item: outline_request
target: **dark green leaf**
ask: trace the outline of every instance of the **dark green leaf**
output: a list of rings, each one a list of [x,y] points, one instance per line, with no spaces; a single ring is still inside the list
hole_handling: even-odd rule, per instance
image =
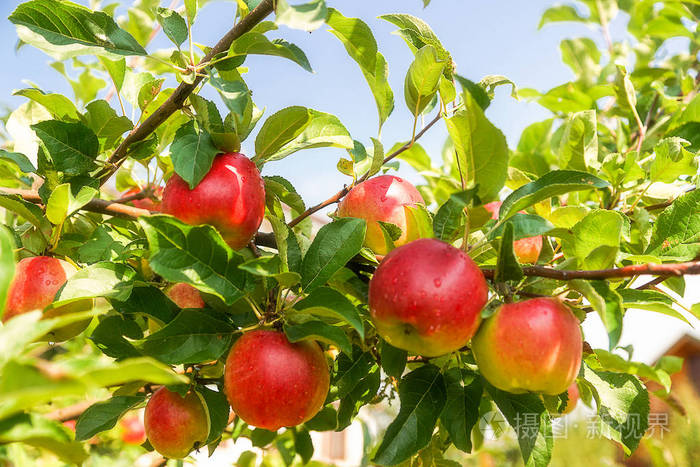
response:
[[[452,442],[458,449],[468,453],[472,451],[471,432],[479,418],[479,407],[483,391],[482,381],[477,374],[470,371],[453,368],[444,373],[447,392],[447,401],[445,407],[440,416],[441,422],[449,434]]]
[[[176,173],[186,181],[191,189],[194,189],[209,171],[215,157],[219,152],[208,133],[204,130],[195,128],[195,121],[189,121],[180,127],[175,134],[175,136],[170,148],[174,169]]]
[[[339,292],[328,287],[319,287],[312,291],[309,296],[294,305],[294,309],[300,311],[317,316],[328,317],[332,317],[348,323],[357,331],[361,338],[364,338],[364,329],[362,320],[358,311],[351,301]]]
[[[302,428],[300,429],[295,429],[293,433],[294,437],[294,443],[296,452],[300,455],[303,464],[307,464],[310,460],[314,452],[314,448],[312,440],[308,430]]]
[[[179,48],[182,43],[188,38],[188,29],[186,21],[175,11],[167,8],[158,7],[155,10],[157,20],[167,37]]]
[[[31,161],[23,154],[16,152],[9,152],[0,148],[0,160],[10,161],[17,165],[20,170],[25,173],[35,173],[36,169]]]
[[[288,59],[296,63],[309,72],[313,71],[306,55],[299,47],[282,39],[275,39],[271,41],[263,34],[258,32],[249,32],[244,34],[234,41],[228,53],[230,57],[253,54],[277,56]]]
[[[336,346],[343,352],[350,354],[352,351],[352,346],[346,334],[341,328],[316,320],[312,320],[303,323],[283,326],[285,333],[290,342],[297,342],[303,340],[312,339],[328,343]]]
[[[624,310],[622,299],[616,291],[612,289],[607,281],[601,280],[586,281],[584,280],[575,280],[570,282],[571,287],[582,293],[599,315],[608,333],[609,339],[609,348],[612,349],[617,345],[621,336]]]
[[[645,254],[652,255],[678,261],[686,261],[694,259],[700,252],[700,190],[694,190],[678,198],[660,214],[653,228],[651,240]]]
[[[128,411],[140,404],[145,400],[145,395],[137,395],[131,396],[128,395],[124,396],[115,396],[105,401],[96,403],[91,406],[83,412],[77,420],[75,428],[76,435],[76,440],[81,441],[87,440],[99,433],[110,429],[114,427],[119,419]]]
[[[38,103],[48,110],[56,120],[69,121],[75,122],[79,120],[79,114],[75,106],[71,100],[60,94],[47,94],[39,89],[33,88],[14,91],[13,95],[17,95],[25,97]]]
[[[495,275],[496,282],[517,281],[521,280],[524,276],[522,269],[515,256],[513,248],[513,226],[510,222],[505,225],[500,247]]]
[[[205,401],[205,405],[209,418],[210,431],[205,444],[211,443],[220,438],[228,423],[230,408],[228,401],[224,393],[220,391],[215,391],[205,387],[198,387],[197,391]]]
[[[97,137],[91,129],[80,123],[68,123],[55,120],[48,120],[31,126],[42,143],[42,147],[56,169],[69,175],[83,175],[97,167],[95,160],[99,150],[99,142]]]
[[[133,127],[132,123],[126,116],[118,116],[115,111],[105,100],[96,100],[86,106],[85,122],[88,127],[94,132],[100,141],[103,148],[112,148],[114,144],[125,132],[130,131]]]
[[[381,339],[380,344],[379,351],[381,358],[381,364],[382,368],[386,374],[395,378],[400,379],[405,369],[407,361],[407,352],[404,350],[395,348],[385,341]]]
[[[469,206],[476,194],[476,189],[470,189],[452,194],[449,198],[438,210],[433,221],[433,227],[436,237],[442,240],[450,242],[456,237],[464,224],[465,214],[464,209]]]
[[[151,286],[147,287],[138,286],[133,288],[132,292],[126,301],[109,300],[111,304],[119,313],[126,314],[145,314],[154,319],[160,324],[166,324],[173,320],[181,309],[165,295],[160,289]]]

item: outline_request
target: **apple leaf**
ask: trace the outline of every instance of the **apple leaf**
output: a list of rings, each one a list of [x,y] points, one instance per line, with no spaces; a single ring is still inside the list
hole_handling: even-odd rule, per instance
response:
[[[216,319],[206,312],[193,309],[183,309],[170,323],[135,344],[136,347],[146,354],[170,365],[175,365],[215,360],[221,357],[230,347],[235,328],[222,319]]]
[[[379,116],[379,125],[380,129],[394,108],[394,97],[393,92],[388,82],[388,67],[384,56],[378,51],[376,41],[372,32],[368,25],[358,18],[348,18],[333,8],[329,8],[326,21],[330,28],[329,32],[335,35],[343,44],[348,54],[359,66],[367,82],[374,97]]]
[[[472,450],[471,432],[479,418],[479,407],[483,391],[482,381],[477,374],[471,371],[457,368],[452,368],[444,373],[447,395],[446,405],[440,416],[441,422],[449,434],[452,442],[459,449],[468,453]]]
[[[508,422],[515,430],[526,467],[546,467],[551,460],[553,445],[553,440],[551,419],[538,394],[513,394],[502,391],[486,383],[485,387]]]
[[[607,188],[609,183],[593,175],[584,172],[568,170],[556,170],[548,173],[536,180],[522,186],[509,195],[503,202],[499,211],[499,220],[503,221],[519,211],[546,199],[571,192],[593,189]]]
[[[260,129],[255,142],[255,155],[254,160],[265,160],[299,135],[309,123],[311,119],[311,115],[308,108],[297,106],[291,106],[283,109],[268,117]]]
[[[584,365],[583,372],[585,382],[592,393],[598,408],[597,428],[603,436],[620,443],[626,454],[630,455],[637,447],[648,428],[649,404],[649,395],[643,383],[635,376],[627,374],[593,370],[588,365]]]
[[[453,241],[464,225],[465,214],[464,209],[469,206],[476,195],[476,188],[453,193],[448,199],[438,210],[433,220],[433,227],[436,237],[442,240],[449,242]]]
[[[427,45],[433,46],[439,53],[442,59],[450,56],[439,40],[437,36],[432,30],[429,25],[419,18],[408,14],[388,14],[378,17],[381,19],[389,22],[400,28],[396,33],[402,37],[415,55],[422,48]]]
[[[671,297],[660,291],[654,290],[641,290],[626,288],[616,290],[623,299],[623,305],[625,309],[639,309],[652,311],[676,318],[692,326],[683,314],[673,308],[674,301]]]
[[[80,464],[87,459],[88,455],[82,444],[74,440],[69,428],[65,427],[61,423],[35,414],[23,413],[0,421],[0,443],[5,444],[20,442],[32,446],[48,450],[58,456],[62,461],[72,464]]]
[[[56,120],[48,120],[30,126],[42,143],[41,147],[52,162],[55,169],[68,175],[83,175],[98,167],[95,160],[99,150],[99,142],[97,137],[91,129],[81,123],[69,123]]]
[[[87,440],[99,433],[113,428],[121,417],[128,411],[140,404],[145,400],[145,395],[124,395],[120,396],[114,396],[108,400],[96,403],[91,406],[83,412],[77,420],[75,428],[76,440],[81,441]]]
[[[323,285],[354,256],[359,253],[364,240],[366,229],[366,224],[364,220],[355,218],[343,218],[326,225],[320,229],[304,257],[301,268],[302,280],[302,287],[307,293]]]
[[[314,290],[305,298],[294,305],[295,310],[317,316],[336,318],[348,323],[356,330],[361,338],[364,339],[364,328],[362,319],[357,309],[353,303],[341,293],[328,287],[319,287]]]
[[[230,410],[230,406],[226,397],[222,391],[215,391],[206,387],[199,387],[195,390],[201,395],[204,400],[207,413],[209,417],[210,427],[209,434],[204,444],[209,444],[220,438],[224,430],[228,424]]]
[[[295,452],[301,457],[303,466],[304,465],[308,464],[314,452],[313,442],[308,430],[303,428],[295,428],[293,432]]]
[[[118,116],[114,109],[104,100],[96,100],[86,106],[85,123],[97,136],[103,149],[108,149],[113,147],[116,142],[125,132],[130,131],[133,127],[132,123],[126,116]]]
[[[352,354],[348,354],[342,353],[337,356],[336,361],[337,368],[333,376],[332,385],[329,398],[341,399],[350,394],[371,371],[374,365],[374,359],[372,355],[369,351],[363,352],[358,347],[354,347]]]
[[[297,5],[291,5],[285,0],[279,0],[276,2],[275,19],[275,23],[279,25],[285,25],[291,28],[303,30],[309,32],[316,30],[324,24],[327,16],[327,9],[325,0],[313,0],[303,4]]]
[[[10,152],[0,148],[0,160],[12,162],[17,165],[20,170],[25,173],[36,173],[36,169],[30,159],[23,154],[16,152]]]
[[[679,197],[660,214],[653,228],[650,243],[644,254],[659,256],[664,259],[679,261],[688,261],[694,259],[700,252],[700,190],[694,190]]]
[[[676,373],[682,369],[683,359],[680,357],[668,355],[659,360],[653,367],[643,363],[631,361],[613,353],[600,349],[594,349],[594,355],[587,357],[586,362],[592,369],[634,375],[650,380],[654,381],[662,385],[667,392],[670,392],[672,381],[669,373]]]
[[[53,190],[48,200],[46,207],[46,217],[55,225],[61,224],[71,215],[87,204],[99,194],[98,190],[88,186],[82,187],[76,196],[72,196],[70,184],[66,183],[58,186]]]
[[[3,315],[9,288],[15,273],[15,265],[14,256],[15,242],[11,232],[6,226],[0,226],[0,317]]]
[[[190,120],[179,128],[176,133],[170,149],[175,172],[184,180],[188,183],[190,189],[194,189],[210,170],[215,157],[220,152],[214,144],[209,134],[203,129],[196,129],[194,120]]]
[[[506,225],[512,224],[513,228],[513,239],[516,240],[545,234],[555,227],[547,220],[537,215],[529,214],[517,213],[499,225],[490,233],[489,238],[496,238],[502,235]]]
[[[58,120],[76,122],[80,120],[79,112],[71,100],[60,94],[51,93],[47,94],[39,89],[32,88],[14,91],[13,95],[25,97],[38,103],[51,113],[52,117]]]
[[[595,110],[586,110],[572,114],[568,117],[559,146],[559,166],[564,169],[583,171],[595,170],[599,169],[600,165],[598,161],[598,143],[596,114]]]
[[[232,57],[252,54],[263,55],[276,56],[288,59],[298,64],[305,70],[309,72],[314,72],[305,53],[297,46],[282,39],[269,40],[263,33],[251,31],[244,34],[235,40],[229,49],[228,56]]]
[[[579,291],[589,302],[593,308],[599,315],[608,333],[609,339],[609,348],[612,349],[618,344],[622,331],[623,317],[624,311],[622,299],[616,290],[610,288],[608,281],[598,280],[587,281],[583,280],[574,280],[569,283],[572,288]]]
[[[143,357],[145,355],[133,345],[132,341],[143,338],[143,332],[133,317],[128,317],[120,315],[111,315],[102,319],[92,332],[89,339],[99,348],[102,353],[110,357],[119,359]]]
[[[290,342],[296,342],[309,339],[325,342],[336,346],[343,352],[350,354],[352,351],[352,346],[345,332],[339,327],[333,326],[318,320],[312,320],[297,324],[289,324],[284,326],[284,331]]]
[[[158,21],[167,37],[179,48],[183,42],[188,38],[188,29],[186,21],[175,11],[167,8],[159,7],[154,10]]]
[[[498,282],[513,281],[520,281],[524,276],[522,269],[515,256],[513,242],[513,225],[508,222],[505,226],[500,246],[497,265],[494,279]]]
[[[127,300],[121,301],[114,299],[110,299],[110,303],[115,310],[124,315],[144,314],[155,320],[160,324],[166,324],[173,320],[181,309],[172,301],[158,288],[151,286],[135,286]]]
[[[446,391],[445,380],[439,369],[432,365],[424,365],[406,375],[401,381],[399,387],[400,410],[398,415],[387,429],[381,444],[377,450],[373,461],[379,465],[395,465],[409,458],[430,443],[437,420],[446,403]]]
[[[407,361],[407,351],[394,347],[382,339],[380,342],[379,352],[381,357],[381,365],[386,374],[395,378],[400,379],[405,369]]]
[[[190,226],[170,216],[156,215],[139,218],[151,248],[150,265],[155,272],[171,282],[185,282],[204,292],[218,296],[227,304],[231,304],[242,297],[246,290],[246,272],[237,268],[243,262],[243,258],[226,245],[220,234],[212,227],[207,225],[197,226]]]
[[[123,263],[107,262],[99,262],[81,269],[71,276],[59,293],[53,306],[60,306],[64,304],[87,298],[104,297],[119,300],[126,300],[131,292],[136,274],[134,270]]]
[[[425,109],[435,95],[438,89],[440,79],[446,63],[438,57],[437,51],[433,46],[427,45],[417,51],[417,52],[414,60],[407,71],[404,84],[404,92],[406,104],[410,112],[417,118]]]

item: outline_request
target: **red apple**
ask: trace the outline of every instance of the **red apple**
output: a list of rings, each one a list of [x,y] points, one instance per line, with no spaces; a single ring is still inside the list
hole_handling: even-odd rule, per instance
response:
[[[354,187],[339,204],[338,215],[342,217],[354,217],[366,220],[367,226],[365,245],[372,249],[376,254],[383,255],[388,253],[384,236],[378,221],[394,224],[401,228],[402,234],[394,243],[397,247],[419,238],[419,232],[412,219],[407,213],[406,206],[413,206],[424,203],[422,196],[412,184],[398,177],[389,175],[383,175],[368,179]]]
[[[562,415],[570,413],[574,410],[580,398],[580,396],[577,384],[574,381],[567,390],[568,400],[567,404],[565,408],[561,413]]]
[[[378,333],[393,346],[421,355],[432,357],[449,353],[466,345],[478,328],[480,321],[480,313],[487,300],[488,288],[482,273],[475,263],[465,253],[449,244],[435,239],[421,239],[409,243],[390,252],[379,265],[369,285],[369,304],[371,316]]]
[[[157,212],[161,211],[163,191],[163,187],[152,187],[153,189],[152,197],[148,197],[131,201],[130,203],[135,207]],[[123,193],[123,197],[131,196],[141,192],[142,190],[138,188],[133,188]]]
[[[229,153],[216,156],[210,170],[195,188],[191,190],[186,182],[176,174],[169,179],[164,190],[162,209],[164,213],[170,214],[189,224],[210,224],[218,229],[227,243],[234,249],[240,249],[246,246],[254,236],[262,221],[265,210],[265,195],[264,182],[255,164],[241,153]]]
[[[205,303],[201,297],[198,290],[189,284],[183,283],[176,283],[167,290],[166,294],[179,308],[205,308]]]
[[[291,344],[283,333],[269,330],[256,330],[244,334],[234,344],[227,358],[224,377],[225,391],[232,408],[238,416],[250,425],[274,431],[282,427],[296,426],[307,421],[317,414],[322,407],[328,393],[330,376],[327,362],[321,349],[317,343],[312,341],[303,341]]]
[[[145,427],[142,418],[138,412],[133,412],[121,418],[120,423],[121,432],[120,436],[123,442],[127,444],[139,445],[145,442],[147,437],[146,436]]]
[[[43,310],[52,304],[58,292],[66,282],[77,270],[69,263],[52,257],[42,256],[21,259],[17,264],[14,277],[9,288],[7,302],[2,319],[3,323],[18,315],[35,310]],[[91,320],[87,319],[54,330],[45,336],[46,340],[57,342],[66,340],[78,334],[87,328]],[[43,318],[49,318],[77,312],[90,310],[92,306],[92,300],[86,299],[55,308],[49,308],[44,311]]]
[[[151,397],[146,407],[144,417],[145,432],[150,443],[156,451],[165,457],[179,459],[186,457],[191,451],[201,446],[207,440],[209,429],[209,420],[202,401],[197,393],[191,391],[184,397],[161,386]]]
[[[513,241],[513,246],[514,252],[519,262],[524,263],[536,263],[542,250],[543,242],[542,235],[524,238]],[[497,202],[486,203],[483,207],[492,214],[492,219],[498,219],[501,202],[495,201]]]
[[[513,393],[538,392],[550,395],[558,395],[565,391],[574,381],[580,369],[582,357],[582,335],[578,319],[574,315],[563,303],[554,298],[536,298],[531,300],[501,305],[495,313],[484,322],[472,342],[472,350],[482,375],[495,387]]]

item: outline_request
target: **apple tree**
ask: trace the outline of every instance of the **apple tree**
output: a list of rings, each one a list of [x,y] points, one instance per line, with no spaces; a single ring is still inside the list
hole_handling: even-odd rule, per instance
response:
[[[495,412],[512,426],[526,466],[546,466],[553,455],[552,419],[572,409],[578,398],[598,411],[598,430],[630,455],[648,428],[650,382],[658,398],[670,397],[670,374],[681,369],[680,358],[664,358],[651,367],[617,354],[626,309],[642,309],[687,321],[698,305],[678,312],[677,297],[685,295],[684,275],[700,273],[700,194],[697,190],[700,132],[697,18],[700,8],[694,1],[585,0],[545,10],[540,26],[579,21],[602,33],[604,51],[589,37],[563,40],[560,53],[576,79],[546,91],[519,89],[506,76],[464,77],[432,28],[418,17],[400,13],[384,14],[415,57],[405,70],[404,90],[389,87],[387,63],[368,24],[320,0],[291,4],[286,0],[238,0],[233,26],[216,44],[196,44],[191,29],[207,0],[185,0],[163,8],[157,0],[136,0],[125,18],[114,20],[115,4],[83,6],[66,0],[28,0],[10,14],[21,45],[46,51],[74,90],[74,98],[33,87],[14,92],[27,100],[4,119],[8,131],[0,153],[0,314],[0,459],[45,459],[44,451],[74,464],[118,455],[105,433],[145,406],[145,434],[128,437],[166,458],[180,459],[199,449],[213,453],[222,441],[246,438],[271,453],[268,465],[308,464],[314,452],[310,431],[341,431],[351,424],[362,407],[391,402],[399,411],[383,436],[365,446],[367,461],[380,465],[460,465],[455,456],[482,448],[484,415]],[[245,80],[249,54],[294,61],[302,75],[313,69],[304,51],[284,39],[286,29],[327,30],[326,39],[359,68],[353,92],[370,92],[376,103],[378,134],[351,135],[338,117],[299,104],[267,113]],[[318,146],[336,148],[337,168],[348,180],[322,203],[308,206],[274,162]],[[499,85],[511,87],[513,97],[532,100],[552,112],[550,118],[527,127],[513,149],[485,114]],[[410,116],[403,141],[382,140],[381,127],[404,103]],[[579,326],[585,319],[602,321],[609,338],[608,348],[593,349]],[[422,135],[443,124],[448,134],[442,153],[429,155],[419,142]],[[608,24],[623,12],[630,18],[624,40],[612,41]],[[680,53],[658,53],[666,39],[686,37],[689,49]],[[416,169],[424,181],[417,187],[397,175],[401,164]],[[148,42],[160,33],[174,43],[169,50],[152,50]],[[330,216],[319,230],[311,218],[330,207]],[[214,89],[219,97],[215,102],[199,94]]]

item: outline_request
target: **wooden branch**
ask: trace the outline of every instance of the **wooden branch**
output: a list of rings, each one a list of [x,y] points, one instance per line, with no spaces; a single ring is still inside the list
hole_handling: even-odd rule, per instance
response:
[[[338,202],[351,190],[354,185],[354,183],[349,186],[346,186],[328,199],[308,209],[289,222],[288,226],[293,227],[306,218],[325,207]],[[432,120],[419,132],[415,136],[411,141],[384,158],[382,165],[390,161],[412,147],[415,142],[420,138],[443,117],[440,112],[438,115]],[[369,172],[359,179],[357,183],[361,183],[369,178]]]
[[[144,140],[172,115],[183,106],[185,101],[201,82],[204,76],[198,75],[191,84],[182,82],[168,99],[141,124],[129,133],[116,149],[107,162],[107,166],[95,175],[103,185],[127,157],[128,148],[134,143]],[[263,0],[260,4],[234,26],[210,51],[199,64],[206,64],[219,54],[228,51],[234,40],[250,30],[259,23],[273,11],[273,0]]]
[[[625,267],[600,270],[560,270],[549,267],[541,266],[529,266],[523,267],[523,273],[527,276],[535,276],[563,280],[585,279],[589,280],[631,277],[645,274],[665,277],[700,274],[700,260],[682,263],[646,264],[625,266]],[[495,275],[495,269],[481,269],[486,278],[492,279]]]
[[[78,418],[83,412],[97,401],[91,400],[82,401],[70,406],[65,407],[46,414],[46,418],[62,422],[70,420],[74,420]]]

